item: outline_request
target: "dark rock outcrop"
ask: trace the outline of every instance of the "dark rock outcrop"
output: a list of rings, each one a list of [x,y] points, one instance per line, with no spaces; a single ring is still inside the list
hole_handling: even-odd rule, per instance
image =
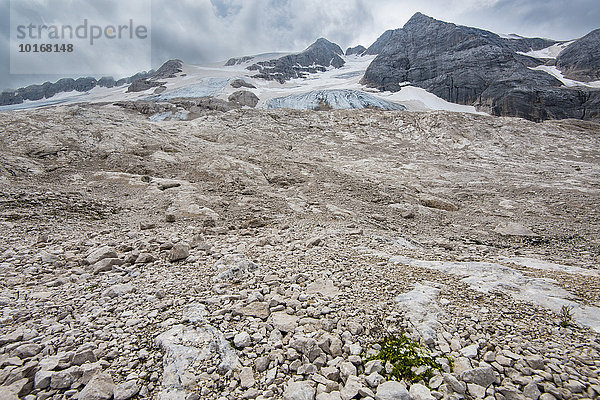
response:
[[[367,50],[364,46],[360,45],[354,47],[350,47],[346,50],[345,55],[363,55]]]
[[[115,82],[114,78],[110,77],[103,77],[98,80],[92,77],[84,77],[76,79],[68,78],[64,78],[60,79],[54,83],[46,82],[41,85],[30,85],[26,87],[20,88],[15,91],[7,91],[0,94],[0,106],[20,104],[27,100],[38,100],[50,98],[59,93],[74,91],[85,92],[91,90],[97,86],[109,88],[125,85],[141,79],[145,79],[155,74],[154,70],[147,72],[141,72],[127,78],[122,78]]]
[[[29,85],[28,87],[22,88],[18,90],[19,95],[25,100],[29,100],[34,101],[43,99],[45,94],[45,89],[49,86],[39,85]]]
[[[173,59],[166,62],[155,72],[148,76],[133,80],[128,88],[127,92],[138,92],[147,90],[154,87],[158,87],[164,84],[166,82],[159,82],[160,79],[164,79],[175,78],[183,69],[183,62],[177,59]]]
[[[244,63],[251,60],[251,59],[255,57],[251,56],[242,56],[244,57],[234,58],[230,58],[225,64],[225,66],[232,66]]]
[[[288,80],[296,78],[304,78],[310,73],[323,72],[329,67],[339,68],[345,64],[344,60],[340,56],[344,54],[339,46],[323,38],[321,38],[300,53],[287,55],[273,60],[259,62],[248,67],[249,70],[255,70],[259,72],[254,77],[270,80],[274,80],[283,83]]]
[[[90,77],[86,77],[84,78],[79,78],[75,80],[74,84],[74,88],[76,91],[83,92],[88,91],[92,89],[97,85],[97,80],[94,78]]]
[[[517,51],[539,50],[557,42],[536,38],[507,39],[488,31],[438,21],[417,12],[401,29],[386,32],[367,50],[367,54],[378,54],[365,73],[361,83],[383,90],[398,91],[405,82],[418,86],[448,101],[461,104],[472,105],[495,115],[517,116],[537,121],[558,118],[590,118],[599,112],[593,107],[600,93],[596,90],[585,88],[570,89],[563,86],[561,82],[545,72],[530,68],[540,65],[541,61],[517,54]]]
[[[62,78],[56,82],[51,85],[46,92],[45,97],[49,98],[53,96],[58,93],[69,92],[75,90],[75,80],[71,78]]]
[[[234,103],[238,104],[242,106],[246,106],[254,108],[258,104],[259,98],[253,93],[249,91],[245,90],[241,90],[233,93],[228,97],[228,101]]]
[[[556,65],[567,78],[586,82],[600,80],[600,28],[591,32],[587,35],[577,40],[560,53],[556,60]]]
[[[103,77],[99,79],[97,83],[97,86],[109,88],[115,87],[116,83],[113,77]]]
[[[235,79],[230,82],[230,86],[234,88],[246,87],[247,88],[257,88],[254,85],[247,82],[242,79]]]
[[[166,62],[151,76],[151,80],[155,80],[173,78],[177,76],[177,74],[182,72],[183,68],[183,62],[178,59],[174,59]]]
[[[18,91],[5,91],[0,94],[0,105],[10,105],[19,104],[23,103],[24,99]]]
[[[161,82],[153,81],[149,79],[141,79],[135,81],[128,87],[127,91],[128,93],[135,92],[139,92],[163,85],[166,82]]]

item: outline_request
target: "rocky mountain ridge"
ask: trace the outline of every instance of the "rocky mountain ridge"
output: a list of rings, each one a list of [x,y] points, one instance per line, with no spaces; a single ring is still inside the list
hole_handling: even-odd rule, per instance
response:
[[[538,121],[548,119],[576,118],[583,119],[596,119],[600,117],[600,90],[584,87],[566,88],[558,79],[543,71],[531,69],[544,64],[541,60],[516,53],[531,50],[537,50],[548,47],[556,43],[545,39],[528,38],[506,39],[488,31],[442,22],[417,12],[401,29],[386,32],[367,50],[367,54],[378,54],[367,70],[361,82],[381,90],[399,91],[406,82],[423,88],[446,100],[454,103],[475,105],[478,109],[494,115],[516,116]],[[593,42],[593,37],[585,40]]]

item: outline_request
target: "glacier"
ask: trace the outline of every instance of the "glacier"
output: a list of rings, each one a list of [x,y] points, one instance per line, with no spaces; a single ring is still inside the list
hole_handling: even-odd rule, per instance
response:
[[[329,90],[317,90],[282,97],[272,98],[266,102],[266,108],[271,109],[287,108],[294,109],[316,109],[325,104],[335,109],[344,109],[377,108],[383,110],[406,110],[406,106],[384,100],[360,91],[347,89],[333,89]]]

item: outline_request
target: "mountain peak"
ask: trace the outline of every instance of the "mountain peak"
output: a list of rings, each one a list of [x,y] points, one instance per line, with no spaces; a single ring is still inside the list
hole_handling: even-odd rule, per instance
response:
[[[429,24],[433,22],[441,22],[431,17],[426,15],[419,12],[416,12],[407,22],[404,27],[406,27],[412,25],[416,25]]]
[[[306,48],[303,52],[305,52],[318,49],[324,49],[339,55],[343,55],[343,52],[339,45],[336,44],[324,38],[319,38],[312,44]]]

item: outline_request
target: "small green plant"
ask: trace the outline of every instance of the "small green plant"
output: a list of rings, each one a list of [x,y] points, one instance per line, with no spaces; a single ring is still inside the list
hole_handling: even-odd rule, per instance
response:
[[[391,373],[384,370],[386,379],[403,380],[411,382],[418,382],[422,380],[427,383],[432,376],[434,370],[442,370],[441,365],[432,357],[427,349],[417,342],[407,337],[403,333],[399,334],[391,334],[384,337],[377,343],[382,347],[377,354],[368,358],[368,361],[375,360],[381,360],[385,365],[388,361],[392,366]],[[417,375],[416,371],[423,368],[419,367],[427,367]]]
[[[560,322],[560,326],[565,328],[573,324],[573,306],[571,305],[563,305],[561,308],[559,315]]]

